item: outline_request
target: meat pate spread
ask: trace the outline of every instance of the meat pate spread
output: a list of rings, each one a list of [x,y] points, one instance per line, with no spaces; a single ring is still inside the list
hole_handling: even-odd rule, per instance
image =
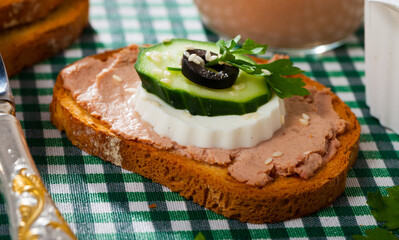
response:
[[[188,158],[207,163],[226,166],[230,175],[239,181],[256,186],[262,186],[279,176],[297,175],[304,179],[310,178],[314,172],[334,156],[340,144],[336,136],[345,132],[346,122],[339,118],[332,105],[332,96],[327,88],[321,91],[310,87],[310,95],[303,97],[295,96],[284,100],[286,112],[285,123],[273,136],[270,140],[265,141],[252,148],[243,148],[230,150],[218,148],[201,148],[193,146],[182,146],[168,138],[157,135],[149,124],[141,120],[139,115],[135,113],[132,101],[135,91],[140,82],[140,78],[133,67],[139,50],[135,47],[123,49],[104,61],[91,57],[85,58],[66,68],[61,73],[65,88],[69,90],[78,103],[92,115],[110,126],[110,130],[123,138],[135,140],[150,144],[159,149],[164,149]]]

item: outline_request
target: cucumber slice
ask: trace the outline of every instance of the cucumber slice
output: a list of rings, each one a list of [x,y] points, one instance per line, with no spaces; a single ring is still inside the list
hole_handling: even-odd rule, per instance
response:
[[[177,109],[186,109],[193,115],[215,116],[226,115],[241,115],[257,111],[258,107],[269,101],[271,97],[271,92],[262,77],[250,75],[240,70],[236,83],[232,87],[224,89],[213,89],[201,86],[189,80],[179,71],[168,71],[167,67],[177,68],[181,68],[181,60],[184,52],[189,45],[195,48],[209,50],[213,52],[218,52],[218,48],[215,43],[195,41],[184,39],[174,39],[168,42],[164,42],[141,50],[136,61],[135,68],[141,79],[142,85],[147,91],[156,95],[170,105]],[[254,61],[246,55],[236,55],[237,58],[252,62]]]

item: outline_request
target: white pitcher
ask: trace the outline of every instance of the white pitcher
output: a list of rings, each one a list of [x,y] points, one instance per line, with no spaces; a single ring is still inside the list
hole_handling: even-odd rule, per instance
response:
[[[365,0],[365,56],[366,70],[365,74],[366,96],[366,101],[370,108],[371,114],[379,119],[381,124],[393,130],[399,134],[399,0]]]

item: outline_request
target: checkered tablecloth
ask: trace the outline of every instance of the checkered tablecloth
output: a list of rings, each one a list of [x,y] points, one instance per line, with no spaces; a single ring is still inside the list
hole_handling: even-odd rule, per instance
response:
[[[218,36],[204,28],[200,21],[199,14],[191,0],[91,0],[90,23],[81,36],[71,47],[59,54],[30,68],[11,78],[11,82],[17,105],[17,116],[23,126],[31,152],[46,186],[59,209],[79,239],[194,239],[200,232],[207,239],[347,239],[356,234],[364,234],[365,229],[371,229],[378,225],[366,203],[367,192],[379,190],[386,194],[385,188],[399,184],[399,136],[381,126],[378,120],[372,117],[365,102],[365,88],[363,82],[365,68],[364,59],[364,35],[362,29],[348,39],[348,43],[342,47],[318,57],[292,57],[294,63],[306,71],[308,75],[332,89],[344,101],[349,105],[357,116],[362,128],[359,157],[356,163],[349,173],[345,192],[334,204],[310,216],[274,224],[249,224],[224,218],[184,198],[164,187],[138,175],[127,171],[89,155],[72,145],[64,134],[55,129],[49,118],[49,105],[52,99],[52,88],[59,71],[67,65],[83,57],[107,50],[125,46],[131,43],[156,43],[165,38],[180,37],[201,40],[217,41]],[[0,203],[0,239],[9,239],[8,222],[3,199]],[[151,208],[152,203],[157,207]]]

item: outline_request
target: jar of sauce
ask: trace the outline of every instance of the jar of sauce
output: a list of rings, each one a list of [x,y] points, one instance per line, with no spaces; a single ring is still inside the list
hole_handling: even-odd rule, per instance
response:
[[[339,46],[342,40],[354,32],[361,25],[363,18],[363,12],[364,0],[194,0],[204,23],[212,30],[224,37],[231,38],[241,34],[242,39],[250,38],[258,42],[269,45],[272,49],[290,53],[318,53]]]

